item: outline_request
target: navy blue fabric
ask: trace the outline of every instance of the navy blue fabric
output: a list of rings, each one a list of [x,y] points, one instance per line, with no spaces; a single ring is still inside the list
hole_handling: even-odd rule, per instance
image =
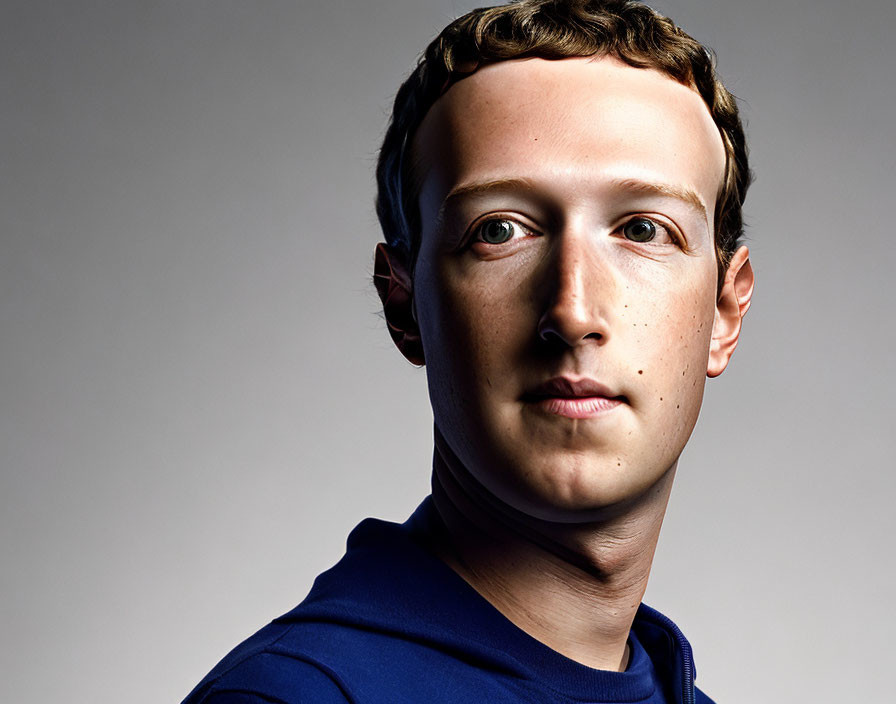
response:
[[[431,498],[427,498],[404,525],[367,518],[350,533],[344,559],[316,579],[309,595],[299,606],[277,619],[231,651],[195,688],[183,704],[258,704],[263,701],[286,704],[443,704],[463,702],[514,703],[569,703],[712,704],[693,684],[694,670],[691,647],[671,620],[641,604],[630,635],[631,658],[626,672],[595,670],[570,660],[521,631],[424,546],[434,515]]]

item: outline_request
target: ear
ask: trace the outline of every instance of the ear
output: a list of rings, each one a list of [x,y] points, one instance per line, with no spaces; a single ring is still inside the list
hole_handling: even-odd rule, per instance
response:
[[[721,290],[717,300],[713,326],[713,330],[707,370],[707,377],[716,377],[725,370],[737,344],[743,318],[750,305],[754,287],[754,276],[747,247],[742,246],[735,252],[727,269]]]
[[[399,350],[412,364],[421,365],[425,363],[421,338],[413,309],[412,288],[405,259],[398,251],[384,243],[379,243],[375,250],[374,284],[381,300],[389,333]]]

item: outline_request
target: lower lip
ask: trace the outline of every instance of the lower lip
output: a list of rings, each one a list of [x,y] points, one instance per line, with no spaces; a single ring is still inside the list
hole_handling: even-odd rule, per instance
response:
[[[598,416],[614,409],[622,403],[621,399],[602,397],[564,398],[555,397],[542,399],[537,402],[538,407],[549,413],[575,419],[584,419]]]

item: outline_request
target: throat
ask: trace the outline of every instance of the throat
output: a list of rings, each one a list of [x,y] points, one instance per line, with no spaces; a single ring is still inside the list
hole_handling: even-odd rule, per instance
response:
[[[524,516],[484,492],[480,485],[468,491],[469,477],[457,477],[464,468],[451,465],[436,447],[432,481],[433,498],[439,519],[429,537],[432,551],[513,624],[548,647],[577,662],[596,669],[622,671],[629,659],[628,639],[631,626],[645,590],[665,506],[658,511],[636,511],[603,522],[560,524]]]

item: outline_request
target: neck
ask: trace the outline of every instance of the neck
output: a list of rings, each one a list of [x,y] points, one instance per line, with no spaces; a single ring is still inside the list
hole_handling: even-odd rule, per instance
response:
[[[433,499],[444,529],[433,541],[438,556],[520,629],[566,657],[593,668],[608,670],[625,670],[629,656],[627,642],[631,625],[647,584],[651,564],[675,471],[674,464],[653,487],[628,505],[608,510],[606,518],[581,522],[557,523],[534,518],[514,509],[484,490],[455,456],[436,428],[433,474]]]

